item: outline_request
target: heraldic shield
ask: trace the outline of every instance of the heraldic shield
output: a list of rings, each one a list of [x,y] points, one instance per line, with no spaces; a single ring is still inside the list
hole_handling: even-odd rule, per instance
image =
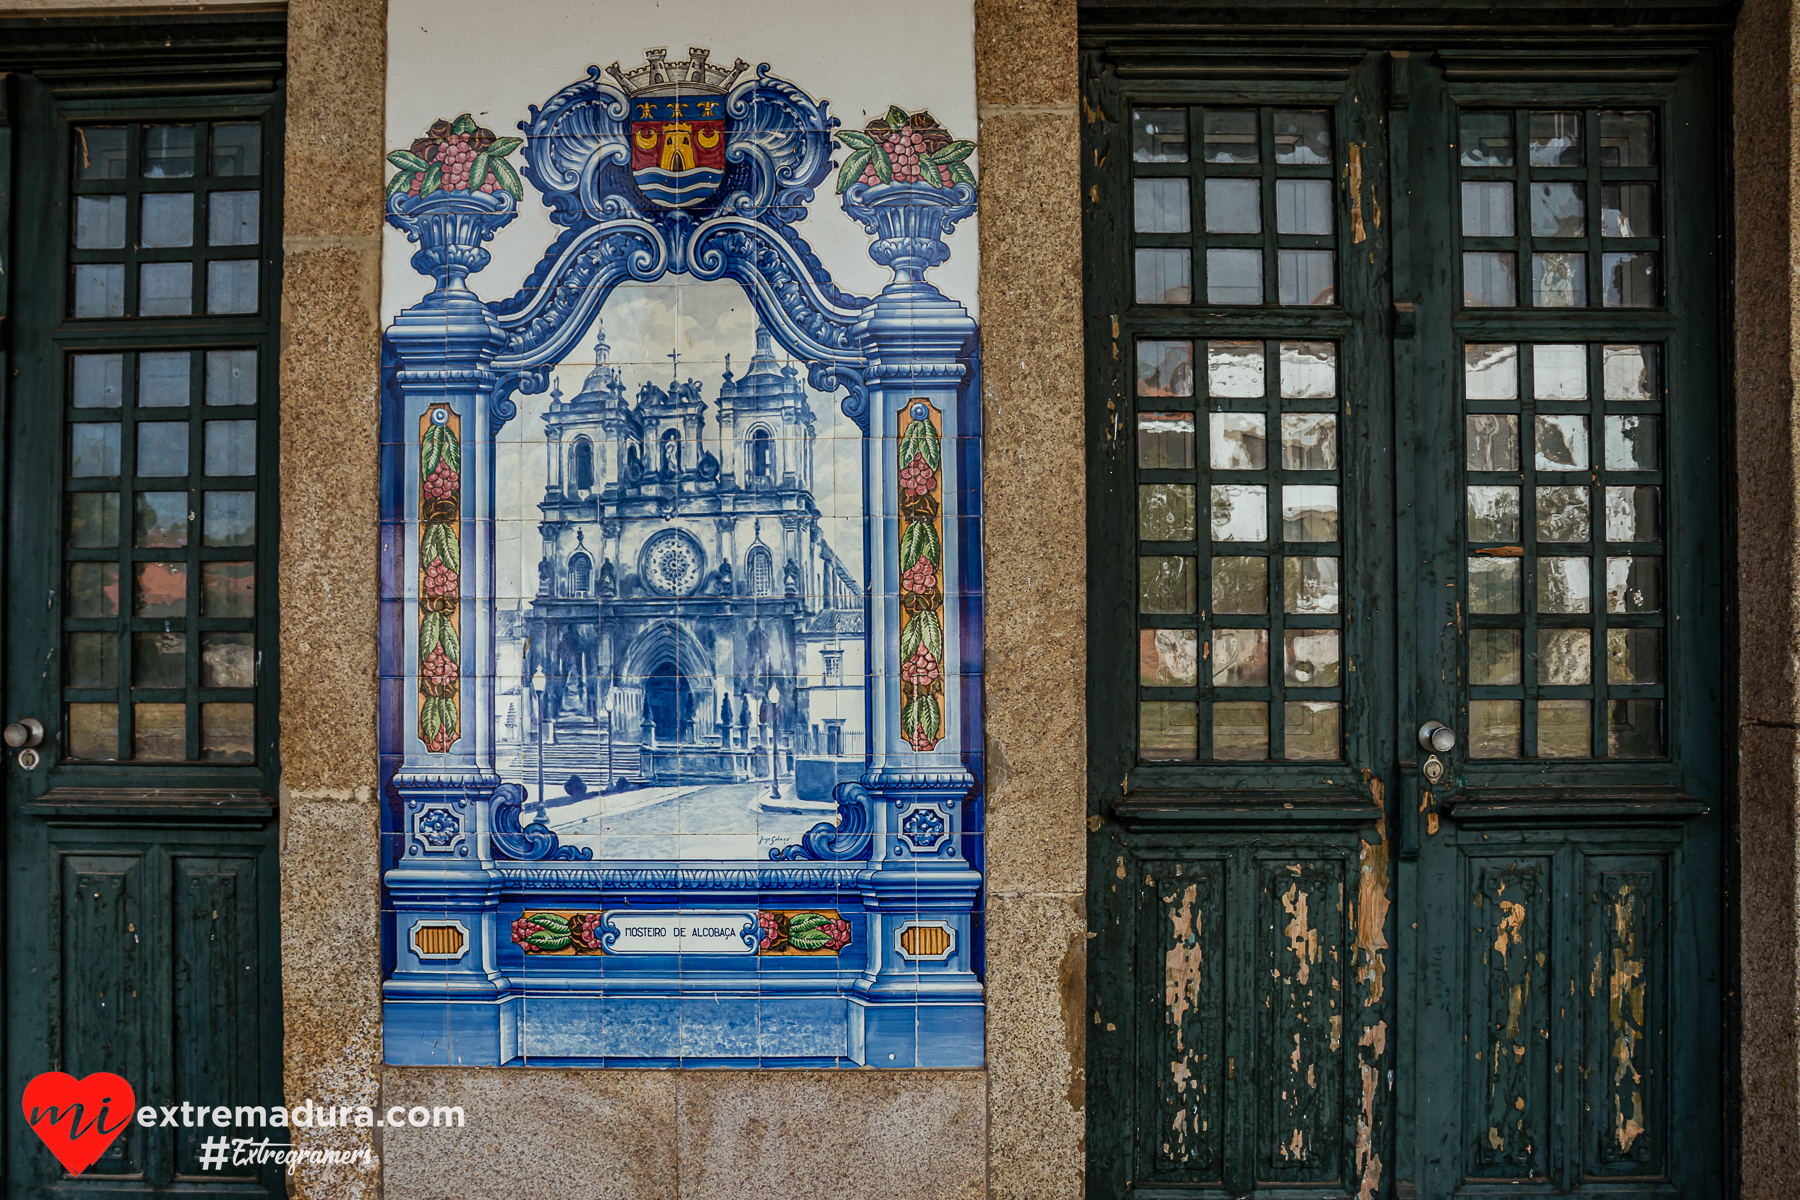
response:
[[[640,190],[652,202],[666,207],[685,208],[701,204],[712,196],[724,178],[729,127],[724,95],[746,65],[741,60],[731,69],[711,65],[705,49],[690,48],[690,58],[683,62],[669,62],[664,55],[652,51],[645,66],[626,74],[614,67],[612,73],[622,84],[630,103],[630,170]]]

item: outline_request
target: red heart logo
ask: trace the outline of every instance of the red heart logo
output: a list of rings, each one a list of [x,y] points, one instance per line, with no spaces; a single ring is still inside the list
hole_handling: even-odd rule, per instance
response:
[[[136,1093],[122,1076],[100,1071],[79,1080],[63,1072],[45,1072],[32,1079],[24,1090],[22,1108],[29,1125],[70,1172],[78,1175],[99,1159],[134,1118]]]

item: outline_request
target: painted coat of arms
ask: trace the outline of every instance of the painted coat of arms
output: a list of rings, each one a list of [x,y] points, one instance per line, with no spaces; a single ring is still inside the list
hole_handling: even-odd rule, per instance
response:
[[[616,61],[608,70],[630,101],[631,172],[643,194],[657,204],[683,209],[706,201],[724,179],[728,125],[725,102],[727,91],[749,65],[739,58],[729,71],[709,64],[707,49],[690,48],[688,61],[669,63],[665,51],[650,51],[646,65],[627,74]]]

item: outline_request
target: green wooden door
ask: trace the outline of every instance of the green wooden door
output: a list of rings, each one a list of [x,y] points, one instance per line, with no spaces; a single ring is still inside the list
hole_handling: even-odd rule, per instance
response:
[[[280,91],[269,65],[210,82],[200,69],[147,86],[62,64],[57,72],[15,72],[6,82],[10,217],[7,237],[4,720],[42,724],[42,742],[5,752],[7,1195],[281,1194],[280,1167],[206,1166],[200,1152],[208,1138],[287,1137],[287,1130],[240,1126],[238,1108],[281,1103],[274,656],[275,360],[279,286]],[[25,1084],[45,1071],[123,1075],[141,1106],[175,1106],[175,1126],[131,1126],[79,1178],[67,1175],[19,1114]],[[230,1109],[231,1129],[193,1114]]]
[[[1710,48],[1543,55],[1372,39],[1298,53],[1255,42],[1093,36],[1084,55],[1090,449],[1090,1196],[1362,1196],[1723,1194],[1722,553],[1718,76]]]

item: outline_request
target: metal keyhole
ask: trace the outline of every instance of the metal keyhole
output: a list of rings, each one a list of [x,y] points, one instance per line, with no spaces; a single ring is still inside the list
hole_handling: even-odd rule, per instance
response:
[[[1423,763],[1422,772],[1427,782],[1434,785],[1441,781],[1445,773],[1445,765],[1436,755],[1432,755]]]

